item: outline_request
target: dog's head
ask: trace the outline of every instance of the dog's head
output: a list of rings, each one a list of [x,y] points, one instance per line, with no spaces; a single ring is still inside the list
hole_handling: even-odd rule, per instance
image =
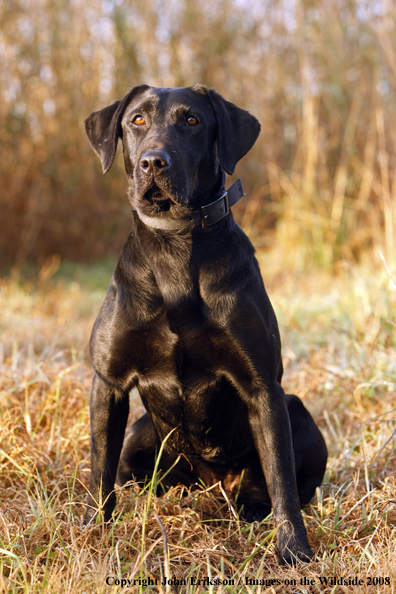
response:
[[[86,131],[92,148],[101,160],[104,174],[109,170],[115,157],[118,139],[122,138],[125,166],[133,187],[130,197],[134,208],[153,214],[153,208],[158,212],[171,211],[177,212],[188,207],[197,207],[206,203],[222,189],[224,172],[232,175],[236,164],[252,147],[260,131],[260,124],[254,116],[225,100],[216,92],[200,85],[187,88],[155,88],[144,85],[132,88],[122,100],[90,115],[85,122]]]

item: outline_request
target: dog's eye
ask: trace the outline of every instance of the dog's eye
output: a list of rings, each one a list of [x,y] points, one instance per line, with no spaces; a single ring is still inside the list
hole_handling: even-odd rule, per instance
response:
[[[194,126],[198,124],[199,123],[198,119],[194,116],[189,116],[187,119],[187,124],[190,126]]]
[[[132,119],[133,123],[139,126],[141,126],[145,124],[146,122],[145,118],[141,115],[137,115]]]

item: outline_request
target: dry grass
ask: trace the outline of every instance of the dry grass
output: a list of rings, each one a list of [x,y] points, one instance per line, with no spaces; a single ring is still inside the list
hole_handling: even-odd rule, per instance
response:
[[[295,0],[291,1],[191,0],[105,0],[101,3],[94,0],[22,0],[0,4],[0,140],[2,148],[0,167],[0,237],[0,266],[22,265],[26,261],[43,263],[50,254],[59,254],[65,259],[83,262],[118,253],[128,229],[129,207],[125,197],[126,179],[121,153],[105,178],[84,134],[83,123],[88,114],[121,98],[131,86],[146,83],[162,87],[185,86],[200,83],[215,87],[224,97],[256,115],[263,129],[252,151],[238,165],[236,175],[242,178],[249,201],[241,201],[236,208],[261,241],[268,243],[268,227],[286,227],[292,241],[304,239],[308,253],[300,255],[306,264],[312,257],[321,266],[342,259],[359,262],[364,251],[381,244],[389,262],[394,264],[396,219],[396,0]]]
[[[45,281],[45,271],[34,284],[6,278],[0,285],[0,319],[3,335],[1,352],[0,491],[0,590],[6,592],[196,592],[299,592],[303,593],[396,592],[396,446],[396,353],[395,324],[396,288],[382,264],[368,269],[341,269],[336,277],[322,272],[309,277],[283,273],[278,266],[279,255],[262,254],[261,265],[281,326],[286,367],[284,385],[302,397],[325,434],[330,456],[324,484],[304,516],[310,541],[317,555],[317,562],[296,568],[278,568],[271,521],[250,525],[240,521],[229,502],[215,498],[210,490],[187,494],[176,488],[160,499],[155,497],[152,484],[140,493],[136,486],[121,491],[117,509],[120,514],[109,528],[99,524],[83,529],[82,518],[89,475],[89,425],[88,404],[92,372],[88,355],[88,335],[104,292],[88,290],[81,282]],[[186,581],[187,585],[173,586],[131,587],[106,584],[106,578],[140,580],[165,576]],[[236,580],[234,585],[193,585],[190,580],[206,577]],[[320,578],[357,578],[362,585],[320,584]],[[132,418],[141,415],[141,405],[133,394]],[[261,586],[246,580],[265,580]]]

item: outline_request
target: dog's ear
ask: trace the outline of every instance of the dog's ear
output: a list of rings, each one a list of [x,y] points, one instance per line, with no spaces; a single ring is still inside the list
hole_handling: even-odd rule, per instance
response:
[[[115,157],[118,140],[121,136],[122,132],[121,125],[121,119],[128,104],[141,92],[149,88],[146,84],[131,89],[124,97],[121,101],[117,101],[111,105],[101,110],[92,113],[84,122],[87,135],[91,146],[100,159],[102,164],[103,173],[106,173],[111,167]]]
[[[217,118],[219,133],[219,155],[222,166],[229,175],[233,173],[237,162],[252,148],[259,134],[261,126],[257,119],[248,112],[225,100],[215,90],[209,89],[209,96]]]

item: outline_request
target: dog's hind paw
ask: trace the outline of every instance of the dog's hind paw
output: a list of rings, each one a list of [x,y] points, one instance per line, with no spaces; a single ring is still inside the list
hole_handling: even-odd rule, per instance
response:
[[[254,521],[260,522],[270,515],[271,511],[271,506],[266,504],[256,503],[258,504],[247,505],[249,506],[243,505],[242,515],[243,519],[249,522],[256,522]]]

